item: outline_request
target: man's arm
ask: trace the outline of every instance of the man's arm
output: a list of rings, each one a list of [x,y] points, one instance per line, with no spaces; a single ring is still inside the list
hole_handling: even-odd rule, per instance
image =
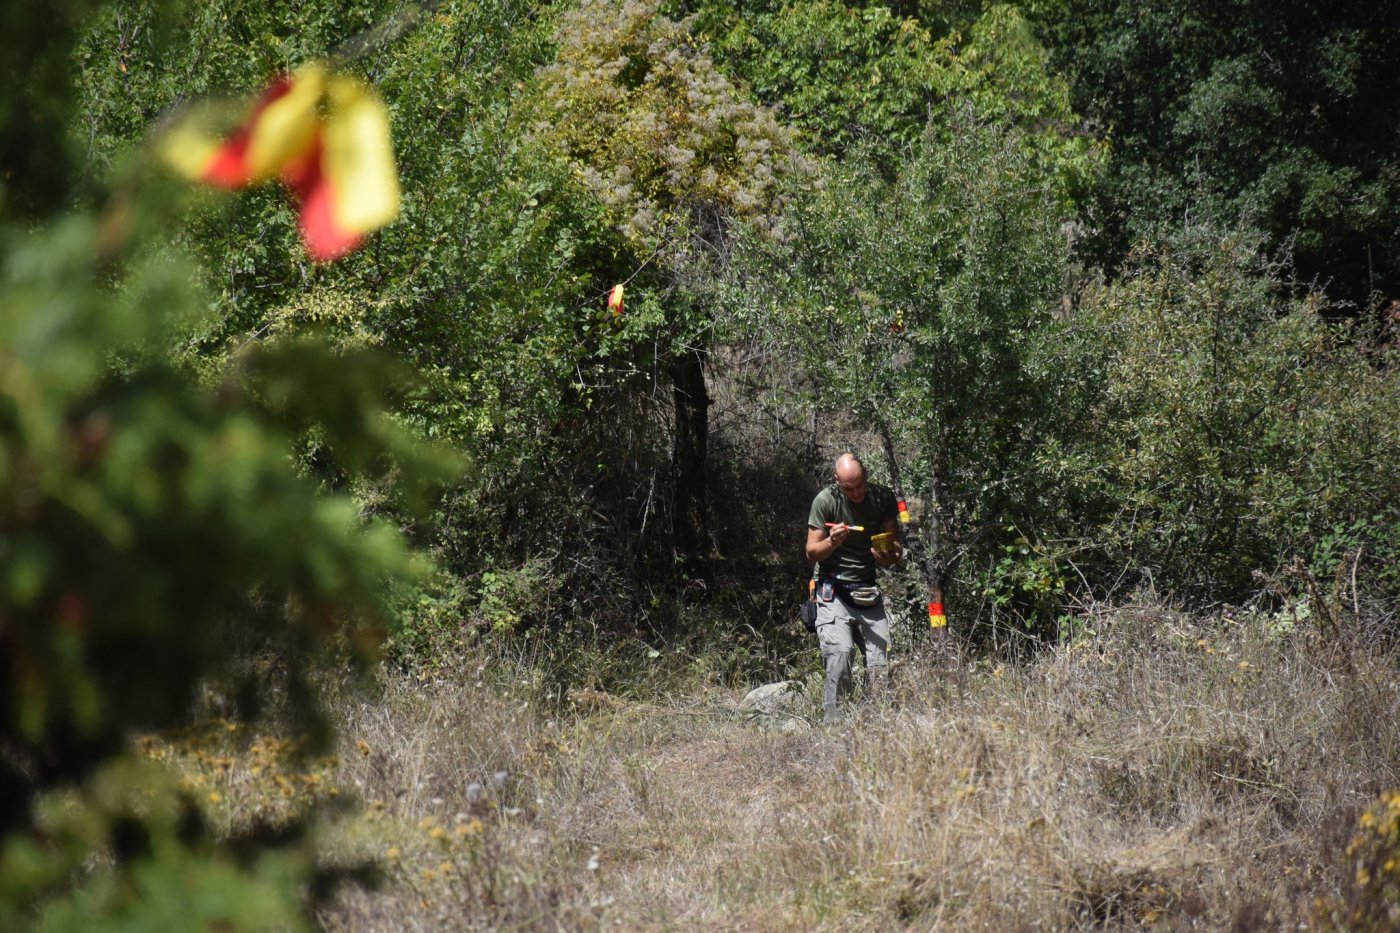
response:
[[[819,562],[829,559],[841,545],[850,532],[849,528],[844,524],[839,524],[827,529],[809,528],[805,549],[806,558],[810,562]]]

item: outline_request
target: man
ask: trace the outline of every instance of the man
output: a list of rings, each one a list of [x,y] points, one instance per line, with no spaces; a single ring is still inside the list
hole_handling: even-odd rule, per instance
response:
[[[825,670],[823,698],[825,722],[841,720],[840,698],[850,690],[850,673],[857,636],[865,644],[867,692],[873,697],[883,692],[887,678],[889,623],[876,583],[877,568],[897,565],[903,553],[897,541],[888,553],[872,548],[871,537],[880,531],[894,533],[897,525],[896,497],[887,487],[868,483],[865,467],[857,457],[847,452],[836,459],[834,484],[818,492],[809,511],[806,558],[817,565],[817,633]]]

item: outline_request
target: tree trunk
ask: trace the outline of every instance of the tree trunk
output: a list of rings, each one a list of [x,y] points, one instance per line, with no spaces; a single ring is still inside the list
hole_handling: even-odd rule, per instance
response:
[[[927,510],[929,522],[928,529],[928,551],[930,599],[930,616],[933,623],[934,644],[944,655],[944,661],[952,662],[944,605],[944,584],[946,565],[942,544],[942,528],[945,505],[941,473],[939,467],[939,457],[935,455],[930,478],[930,502]]]
[[[689,576],[703,580],[708,578],[708,518],[706,457],[707,453],[709,396],[706,388],[702,354],[697,350],[689,350],[671,360],[668,369],[672,381],[675,419],[673,459],[674,467],[674,539],[681,566]]]
[[[944,663],[955,664],[955,656],[948,636],[943,588],[945,564],[941,543],[943,494],[939,469],[935,463],[930,480],[930,495],[926,516],[928,523],[928,538],[927,545],[909,532],[906,527],[909,517],[904,505],[906,501],[889,428],[882,418],[876,416],[889,470],[892,487],[899,502],[899,529],[906,548],[919,566],[926,585],[932,642],[935,648],[943,657]]]

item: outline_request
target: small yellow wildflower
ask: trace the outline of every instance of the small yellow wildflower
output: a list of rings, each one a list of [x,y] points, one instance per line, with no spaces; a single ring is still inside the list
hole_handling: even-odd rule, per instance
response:
[[[428,835],[435,840],[444,842],[449,839],[449,835],[446,830],[439,826],[435,826],[429,831]]]
[[[211,791],[208,795],[208,799],[210,803],[217,804],[221,803],[222,799],[221,795],[216,791]]]
[[[360,753],[365,756],[369,755],[371,749],[367,742],[360,740],[357,743],[357,748]]]
[[[385,858],[391,861],[398,860],[401,856],[401,850],[396,846],[389,846],[385,853]]]

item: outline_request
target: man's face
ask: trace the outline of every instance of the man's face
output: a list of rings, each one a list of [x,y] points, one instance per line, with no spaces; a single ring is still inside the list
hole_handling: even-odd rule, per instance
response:
[[[863,472],[852,478],[843,479],[839,474],[836,478],[837,484],[847,499],[853,503],[860,503],[864,500],[866,493],[866,479]]]

